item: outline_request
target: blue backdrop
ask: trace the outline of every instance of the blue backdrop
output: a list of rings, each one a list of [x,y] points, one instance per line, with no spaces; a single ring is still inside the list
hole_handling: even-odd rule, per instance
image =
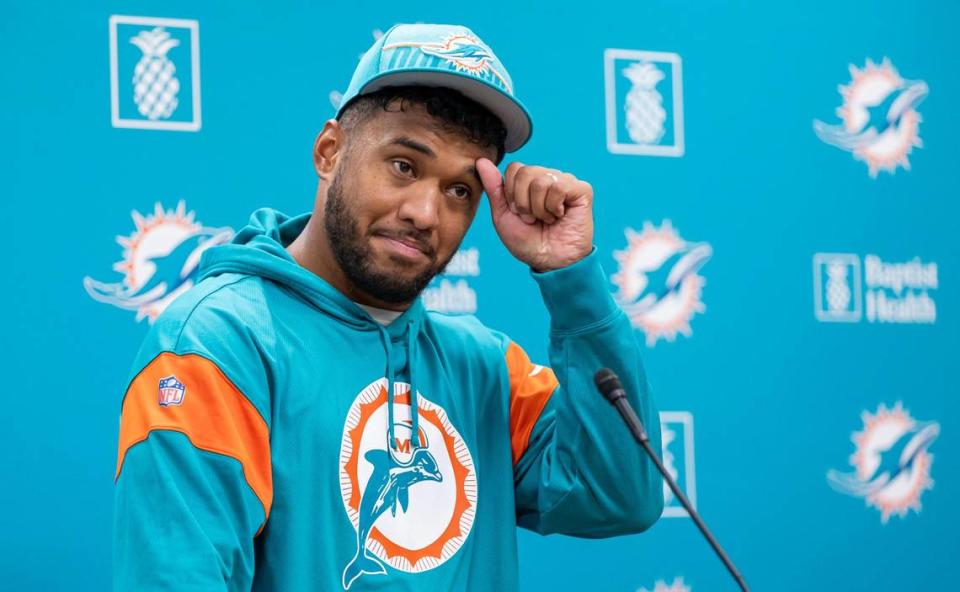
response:
[[[534,136],[516,159],[571,171],[595,186],[598,245],[614,291],[636,324],[665,429],[664,458],[756,590],[949,590],[958,577],[960,449],[955,422],[960,416],[958,288],[956,137],[960,136],[956,2],[629,2],[577,5],[462,4],[425,9],[389,2],[164,2],[4,3],[0,31],[3,60],[0,156],[9,263],[1,296],[8,318],[2,333],[6,420],[0,438],[6,484],[1,489],[0,588],[14,590],[103,590],[109,588],[113,486],[120,400],[130,363],[151,319],[175,294],[171,288],[143,295],[157,259],[203,228],[240,228],[251,211],[266,204],[294,214],[311,208],[315,187],[310,148],[362,53],[380,32],[397,22],[457,22],[476,30],[504,61],[535,121]],[[519,534],[524,589],[702,591],[734,588],[689,519],[668,499],[666,517],[644,535],[601,541]],[[546,316],[534,284],[496,239],[484,206],[447,276],[436,280],[425,297],[434,308],[475,313],[488,325],[506,330],[536,358],[546,359]],[[116,288],[142,296],[117,300]]]

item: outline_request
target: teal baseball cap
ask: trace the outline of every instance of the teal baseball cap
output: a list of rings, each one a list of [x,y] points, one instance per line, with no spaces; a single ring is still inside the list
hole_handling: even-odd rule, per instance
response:
[[[500,119],[506,128],[505,152],[515,152],[528,141],[532,133],[532,119],[523,104],[515,97],[511,78],[503,65],[490,48],[467,27],[455,25],[421,24],[399,24],[390,29],[363,55],[341,100],[336,116],[338,118],[349,103],[357,97],[391,86],[421,85],[454,89],[483,106]]]

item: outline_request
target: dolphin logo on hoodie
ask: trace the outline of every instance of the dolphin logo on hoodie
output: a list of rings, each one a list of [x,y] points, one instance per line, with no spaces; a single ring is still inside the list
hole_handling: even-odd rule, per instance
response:
[[[356,553],[343,571],[343,586],[347,590],[357,578],[364,574],[386,574],[385,565],[366,550],[366,540],[377,519],[384,513],[389,510],[393,516],[397,516],[398,506],[401,512],[405,512],[409,504],[409,490],[415,484],[426,481],[442,482],[443,478],[436,461],[429,451],[423,448],[415,448],[410,459],[406,462],[400,462],[389,451],[376,449],[368,451],[364,457],[374,468],[362,497],[360,505]]]
[[[409,573],[418,573],[434,569],[454,556],[470,536],[477,505],[477,478],[470,450],[445,409],[414,390],[409,383],[398,381],[388,390],[389,378],[383,377],[371,383],[356,396],[345,417],[340,459],[340,483],[344,506],[353,529],[343,545],[341,584],[348,591],[363,574],[384,576],[393,570]]]

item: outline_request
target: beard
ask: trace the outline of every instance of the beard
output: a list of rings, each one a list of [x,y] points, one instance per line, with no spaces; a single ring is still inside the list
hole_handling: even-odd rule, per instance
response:
[[[393,304],[404,304],[413,301],[436,275],[442,272],[453,256],[439,263],[434,250],[427,254],[432,264],[411,279],[391,269],[378,269],[374,262],[369,241],[371,232],[364,236],[359,232],[357,217],[350,204],[357,201],[345,195],[340,173],[336,175],[328,189],[324,212],[324,226],[331,249],[338,264],[351,284],[364,293],[378,300]],[[402,233],[419,237],[420,232],[411,229]]]

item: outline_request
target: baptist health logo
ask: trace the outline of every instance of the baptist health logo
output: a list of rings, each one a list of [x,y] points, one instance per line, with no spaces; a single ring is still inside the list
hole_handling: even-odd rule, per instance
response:
[[[859,322],[864,315],[869,323],[932,324],[936,322],[936,303],[930,293],[938,288],[938,268],[936,262],[922,262],[918,256],[907,262],[885,262],[878,255],[868,254],[863,259],[863,273],[861,273],[861,258],[855,254],[831,253],[816,253],[813,260],[815,317],[821,322]]]
[[[647,221],[639,233],[631,228],[624,229],[628,244],[624,250],[613,252],[620,268],[611,277],[611,281],[618,289],[615,298],[636,328],[641,329],[646,335],[646,344],[653,347],[661,336],[672,342],[679,332],[689,337],[692,333],[690,322],[694,314],[706,312],[701,296],[706,280],[698,273],[711,257],[713,252],[710,244],[686,242],[667,219],[658,227]]]
[[[190,20],[112,15],[109,20],[111,95],[111,118],[113,127],[179,131],[199,131],[201,124],[199,25],[197,21]]]
[[[678,54],[672,53],[617,49],[607,49],[604,53],[604,67],[607,147],[610,153],[640,155],[680,157],[684,152],[683,112],[681,59]]]
[[[923,492],[932,489],[933,482],[930,476],[933,455],[927,450],[940,434],[940,423],[929,421],[916,421],[899,401],[891,409],[882,404],[875,413],[862,412],[863,429],[851,435],[856,450],[848,459],[854,470],[851,474],[830,469],[827,474],[828,484],[838,492],[851,496],[864,498],[867,505],[877,508],[881,514],[881,521],[884,525],[894,513],[903,519],[910,510],[919,513],[922,508],[920,499]]]
[[[422,296],[425,307],[429,310],[447,313],[454,313],[475,314],[477,310],[477,293],[470,285],[467,278],[477,277],[480,273],[479,260],[479,251],[475,246],[458,250],[441,274],[432,280],[430,285],[424,290]]]
[[[660,413],[662,448],[662,461],[667,471],[693,506],[697,507],[696,494],[693,417],[688,411],[665,411]],[[663,487],[664,501],[663,517],[688,517],[688,513],[679,502],[665,482]]]
[[[160,203],[156,203],[152,214],[144,215],[135,210],[131,213],[135,230],[129,236],[119,235],[115,239],[122,249],[121,260],[113,264],[113,270],[124,275],[120,282],[100,282],[88,276],[83,279],[84,288],[94,300],[136,312],[136,321],[146,318],[152,323],[173,300],[193,286],[197,278],[200,257],[208,248],[229,242],[234,234],[233,229],[205,227],[196,220],[194,211],[187,212],[184,202],[180,200],[175,209],[164,209]]]
[[[881,169],[895,174],[897,167],[910,168],[908,157],[914,147],[922,147],[918,129],[922,119],[916,108],[926,97],[929,91],[927,83],[903,79],[888,59],[884,58],[879,65],[868,59],[863,69],[850,64],[851,82],[838,88],[843,102],[835,111],[842,121],[841,125],[830,125],[818,120],[814,121],[814,131],[822,141],[846,151],[852,152],[855,159],[866,162],[871,177],[876,178]]]

